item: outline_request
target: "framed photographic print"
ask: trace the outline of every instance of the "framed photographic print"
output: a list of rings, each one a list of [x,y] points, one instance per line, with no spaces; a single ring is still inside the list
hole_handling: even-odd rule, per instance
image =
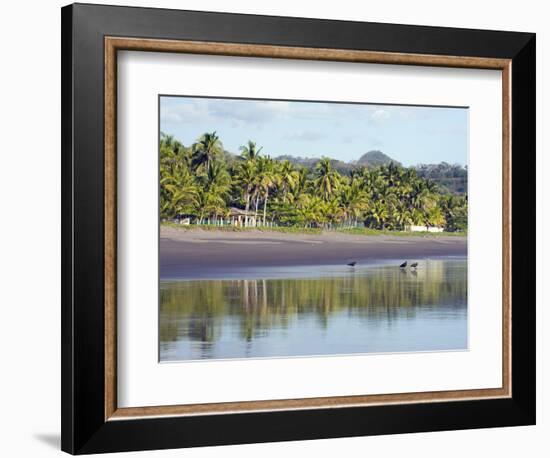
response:
[[[62,8],[62,449],[74,454],[535,424],[535,35],[522,33],[76,4]]]

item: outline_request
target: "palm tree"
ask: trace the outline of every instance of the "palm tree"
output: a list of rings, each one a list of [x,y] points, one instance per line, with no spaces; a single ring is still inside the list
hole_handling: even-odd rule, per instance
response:
[[[181,143],[172,136],[165,134],[161,132],[160,149],[160,160],[161,164],[175,163],[182,161],[186,163],[186,165],[190,165],[190,160],[189,149],[184,147]]]
[[[172,150],[174,149],[174,145],[176,141],[174,136],[172,135],[168,135],[161,131],[160,136],[160,141],[161,147],[165,147]]]
[[[412,215],[407,206],[405,201],[398,200],[395,204],[391,206],[391,218],[392,228],[402,230],[408,225],[412,223]]]
[[[208,168],[211,162],[223,153],[223,146],[215,131],[213,132],[204,134],[192,145],[193,159],[193,165],[195,169]]]
[[[280,178],[280,182],[283,199],[283,203],[287,203],[286,202],[287,195],[291,189],[295,187],[300,177],[298,172],[294,168],[290,161],[284,160],[280,166],[278,174]]]
[[[434,206],[428,210],[426,220],[426,225],[431,226],[441,226],[445,223],[445,219],[442,212],[440,207],[438,206]]]
[[[388,224],[390,214],[390,210],[391,204],[389,206],[385,199],[375,199],[371,201],[371,202],[365,213],[365,225],[372,228],[379,229],[385,229]]]
[[[322,158],[318,163],[316,167],[316,172],[317,176],[316,185],[318,190],[323,197],[325,201],[328,201],[334,194],[340,182],[340,176],[338,172],[333,169],[329,158]]]
[[[214,189],[209,190],[205,189],[202,189],[198,196],[199,218],[199,222],[202,223],[205,217],[209,217],[212,216],[214,221],[217,221],[217,217],[223,215],[226,210],[226,205],[224,197]]]
[[[250,202],[256,180],[256,165],[252,160],[248,160],[239,164],[235,171],[234,180],[234,184],[237,185],[243,194],[243,199],[245,203],[245,226],[248,226],[249,218]]]
[[[445,229],[448,231],[454,231],[465,230],[467,227],[467,197],[448,195],[440,198],[440,206],[445,222]]]
[[[257,148],[257,144],[249,139],[246,145],[242,145],[239,149],[241,152],[241,159],[248,160],[256,160],[260,155],[260,153],[263,147]]]
[[[168,217],[173,217],[182,214],[186,214],[193,213],[196,208],[198,190],[193,176],[185,164],[179,164],[171,167],[161,166],[161,174],[160,183],[161,187],[160,198],[160,210],[161,216]]]
[[[258,209],[261,201],[263,200],[264,205],[263,216],[263,225],[266,221],[267,203],[269,196],[269,190],[277,184],[277,176],[274,169],[273,160],[269,157],[259,157],[256,161],[256,177],[254,181],[254,189],[253,193],[254,199],[254,217],[257,222],[258,218]]]
[[[257,187],[256,194],[256,213],[257,210],[259,199],[263,197],[264,208],[263,209],[263,225],[266,225],[266,214],[270,188],[271,189],[277,182],[277,176],[274,169],[273,160],[269,157],[260,157],[257,161],[257,176],[256,183]]]
[[[300,198],[300,195],[308,192],[312,184],[308,176],[308,170],[304,167],[302,167],[297,170],[297,179],[294,184],[291,188],[289,195],[286,197],[292,197],[292,201],[295,201]]]
[[[382,173],[386,179],[388,186],[393,187],[397,187],[400,185],[402,177],[402,171],[403,169],[393,162],[391,162],[386,166],[382,166]]]
[[[217,161],[213,162],[210,162],[207,168],[203,174],[199,175],[199,180],[204,187],[209,190],[216,189],[222,193],[227,193],[230,187],[231,179],[223,163]]]
[[[305,227],[310,227],[314,225],[320,225],[323,220],[323,213],[325,202],[317,196],[313,196],[308,194],[302,194],[297,203],[297,222],[298,222]]]
[[[341,222],[342,218],[344,217],[344,213],[340,205],[340,202],[338,198],[334,198],[330,200],[323,203],[325,204],[321,208],[321,213],[323,217],[322,221],[325,225],[328,223],[330,227]]]
[[[360,181],[352,179],[351,183],[343,188],[340,194],[340,203],[345,221],[351,226],[352,224],[356,225],[358,220],[361,216],[368,206],[368,197],[366,192],[362,189]]]

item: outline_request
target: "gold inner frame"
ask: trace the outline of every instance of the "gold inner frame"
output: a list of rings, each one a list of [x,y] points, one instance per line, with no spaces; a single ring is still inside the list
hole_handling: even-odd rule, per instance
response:
[[[113,37],[105,37],[104,86],[104,162],[105,264],[104,268],[105,308],[105,386],[104,408],[106,421],[157,416],[172,416],[239,413],[259,411],[312,409],[411,403],[470,400],[511,397],[511,147],[511,60],[490,58],[412,54],[348,50],[188,41]],[[117,292],[116,265],[117,229],[117,148],[116,144],[117,126],[117,50],[254,57],[369,63],[489,69],[502,71],[502,188],[503,214],[502,219],[503,237],[502,254],[503,258],[502,273],[503,277],[502,302],[502,387],[498,388],[369,395],[362,395],[273,400],[117,408],[117,317],[116,310]]]

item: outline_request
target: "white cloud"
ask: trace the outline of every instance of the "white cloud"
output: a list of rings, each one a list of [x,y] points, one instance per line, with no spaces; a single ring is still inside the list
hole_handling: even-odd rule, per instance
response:
[[[205,122],[215,122],[221,120],[231,120],[233,124],[241,125],[246,124],[261,125],[274,120],[295,121],[325,119],[332,117],[339,119],[354,116],[354,109],[350,105],[307,102],[271,101],[236,99],[220,99],[173,97],[168,97],[162,100],[161,111],[161,121],[168,123],[188,123],[200,121]]]
[[[324,137],[323,132],[315,130],[305,130],[301,131],[298,131],[290,133],[285,137],[291,140],[302,141],[316,141]]]
[[[174,123],[194,122],[198,119],[206,119],[209,115],[207,104],[193,102],[189,103],[173,103],[173,99],[161,100],[161,122]]]
[[[391,115],[390,111],[384,108],[377,108],[370,114],[370,118],[373,120],[378,122],[388,120],[391,116]]]

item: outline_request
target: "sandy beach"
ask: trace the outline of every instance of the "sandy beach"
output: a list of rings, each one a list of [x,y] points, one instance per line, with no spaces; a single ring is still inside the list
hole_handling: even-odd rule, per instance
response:
[[[160,234],[160,278],[197,278],[232,268],[269,267],[283,266],[344,264],[354,259],[361,263],[372,263],[378,260],[418,260],[434,257],[467,255],[467,237],[447,236],[422,236],[354,235],[335,232],[327,232],[320,234],[294,234],[274,232],[251,231],[235,232],[220,231],[186,230],[162,226]]]

